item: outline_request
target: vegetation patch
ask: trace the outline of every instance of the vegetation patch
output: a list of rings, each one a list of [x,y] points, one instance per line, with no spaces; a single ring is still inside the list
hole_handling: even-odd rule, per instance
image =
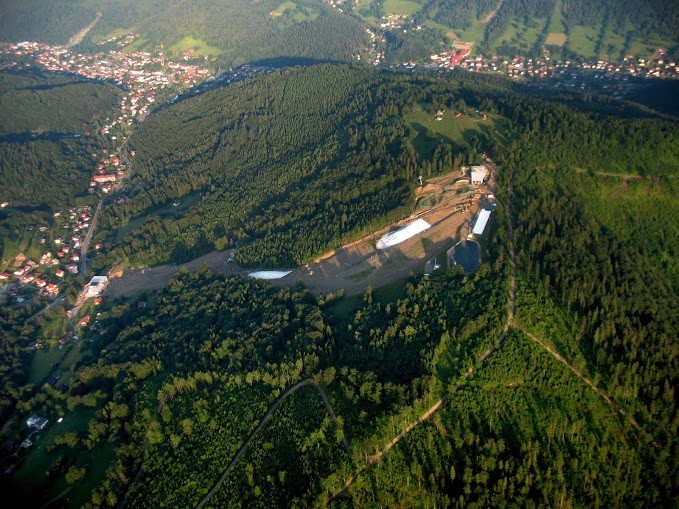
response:
[[[422,5],[414,1],[410,0],[384,0],[384,4],[383,9],[386,14],[403,14],[401,15],[411,16],[419,11],[422,7]]]
[[[202,56],[216,56],[221,54],[222,50],[215,46],[210,45],[201,39],[195,38],[192,36],[185,36],[170,47],[171,50],[179,53],[190,52]]]

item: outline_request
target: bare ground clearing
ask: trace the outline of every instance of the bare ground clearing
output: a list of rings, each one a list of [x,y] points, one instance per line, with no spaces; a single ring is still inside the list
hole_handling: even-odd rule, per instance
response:
[[[322,294],[343,289],[347,295],[361,294],[369,284],[377,288],[405,278],[411,273],[422,273],[427,260],[450,248],[456,240],[466,234],[465,226],[471,219],[478,204],[479,194],[472,197],[468,196],[455,198],[330,252],[308,264],[299,267],[286,277],[278,280],[269,280],[274,284],[290,286],[301,282],[315,294]],[[182,267],[192,271],[206,263],[213,272],[228,275],[244,275],[251,271],[228,262],[230,251],[216,251],[180,265],[166,265],[149,268],[137,268],[126,271],[119,277],[112,277],[108,292],[112,296],[130,296],[145,290],[158,290],[164,287],[173,275]],[[422,218],[432,226],[429,230],[387,250],[378,250],[375,246],[377,239],[385,233],[410,221],[417,217]],[[459,176],[458,171],[429,181],[419,193],[444,193]]]
[[[568,38],[566,33],[549,33],[545,41],[545,44],[550,45],[563,46],[566,42]]]

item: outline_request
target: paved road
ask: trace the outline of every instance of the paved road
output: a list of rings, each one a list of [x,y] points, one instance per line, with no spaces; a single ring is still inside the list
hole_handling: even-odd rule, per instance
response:
[[[87,276],[86,275],[87,267],[87,255],[88,247],[95,229],[97,217],[101,209],[103,202],[103,198],[101,198],[98,204],[94,214],[92,218],[92,222],[88,231],[81,245],[81,267],[80,272],[83,277]]]

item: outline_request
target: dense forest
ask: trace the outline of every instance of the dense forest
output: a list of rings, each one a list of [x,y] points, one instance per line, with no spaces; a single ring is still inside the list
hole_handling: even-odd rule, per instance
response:
[[[75,76],[40,72],[30,70],[18,73],[10,71],[0,72],[0,178],[2,182],[0,201],[9,203],[10,207],[0,211],[0,253],[5,268],[10,260],[33,242],[38,243],[37,225],[51,224],[53,211],[76,205],[77,198],[85,194],[95,169],[92,154],[101,151],[101,139],[86,134],[95,132],[104,122],[106,117],[114,113],[122,91],[110,83],[96,82]]]
[[[97,121],[102,121],[107,112],[112,112],[122,92],[119,88],[107,83],[96,82],[79,76],[31,71],[17,72],[5,71],[0,74],[0,138],[11,138],[10,134],[34,133],[39,134],[44,133],[81,134],[91,130]]]
[[[122,91],[111,84],[91,81],[78,77],[50,73],[28,72],[17,73],[7,71],[0,73],[0,177],[3,183],[0,199],[10,201],[14,206],[47,207],[54,208],[72,204],[74,196],[86,189],[93,172],[92,151],[96,149],[96,141],[84,133],[96,130],[106,117],[114,112]]]
[[[149,117],[129,141],[137,152],[126,201],[102,215],[103,235],[118,243],[110,253],[95,259],[100,269],[114,263],[161,263],[235,245],[241,264],[292,265],[412,212],[416,176],[437,175],[487,153],[498,163],[497,218],[483,244],[483,264],[471,275],[457,267],[410,277],[395,288],[367,289],[362,296],[313,295],[297,283],[287,287],[199,270],[178,272],[165,289],[88,308],[97,321],[64,351],[74,359],[69,369],[36,374],[52,353],[24,349],[48,322],[27,320],[29,309],[0,306],[0,331],[3,335],[0,411],[12,416],[2,436],[16,445],[28,435],[25,419],[34,413],[51,419],[46,430],[30,435],[35,445],[4,456],[2,489],[31,506],[49,502],[56,507],[196,507],[208,496],[206,507],[525,506],[673,506],[677,504],[677,412],[679,301],[676,177],[679,173],[678,121],[635,105],[584,95],[528,90],[499,78],[462,74],[440,75],[386,73],[338,64],[276,71],[179,102]],[[438,108],[488,115],[448,139],[413,121],[414,110],[431,116]]]

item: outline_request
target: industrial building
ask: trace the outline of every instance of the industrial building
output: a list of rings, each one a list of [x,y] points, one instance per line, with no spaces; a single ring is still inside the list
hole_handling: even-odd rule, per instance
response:
[[[490,217],[492,211],[490,210],[483,209],[480,213],[474,226],[473,231],[473,235],[482,235],[486,227],[488,221]]]
[[[104,292],[108,285],[109,281],[106,276],[94,276],[86,287],[86,298],[95,297],[100,295]]]

